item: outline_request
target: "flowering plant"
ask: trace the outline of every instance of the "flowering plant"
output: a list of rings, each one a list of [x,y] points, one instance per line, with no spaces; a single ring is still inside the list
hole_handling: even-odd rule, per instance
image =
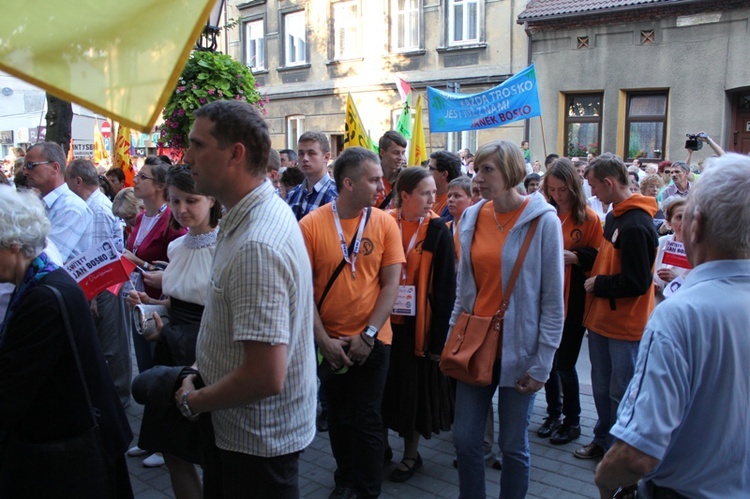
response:
[[[259,86],[249,68],[225,54],[206,51],[194,51],[187,62],[179,79],[176,88],[167,103],[163,112],[164,123],[159,126],[160,138],[159,147],[171,147],[173,151],[184,151],[188,146],[188,134],[194,120],[193,111],[207,103],[221,99],[243,100],[257,107],[263,114],[267,113],[265,106],[269,101],[268,97],[263,97],[258,90]]]

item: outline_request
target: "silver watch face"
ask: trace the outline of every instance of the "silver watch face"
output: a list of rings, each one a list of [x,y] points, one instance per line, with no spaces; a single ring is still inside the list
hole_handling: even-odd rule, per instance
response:
[[[375,338],[377,336],[378,332],[378,330],[371,326],[369,326],[365,329],[365,333],[368,337],[373,338]]]

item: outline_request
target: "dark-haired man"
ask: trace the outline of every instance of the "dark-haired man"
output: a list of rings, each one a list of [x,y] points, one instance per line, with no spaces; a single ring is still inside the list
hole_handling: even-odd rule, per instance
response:
[[[453,180],[461,175],[461,158],[456,154],[444,150],[433,152],[430,156],[428,167],[435,181],[437,191],[434,204],[432,210],[447,221],[453,220],[452,216],[448,210],[447,206],[448,190],[448,184]]]
[[[397,294],[401,268],[405,261],[399,229],[393,218],[372,205],[383,190],[382,173],[378,158],[372,151],[359,147],[345,149],[335,162],[334,173],[339,195],[338,199],[303,218],[300,224],[312,264],[317,311],[315,315],[315,339],[330,375],[320,377],[328,398],[328,417],[331,447],[338,466],[334,474],[336,487],[328,499],[348,499],[354,497],[378,497],[381,488],[384,448],[380,407],[388,369],[392,333],[389,319]]]
[[[575,451],[574,456],[583,459],[592,459],[600,456],[612,445],[609,431],[615,420],[618,408],[626,388],[633,375],[638,348],[648,317],[654,306],[653,269],[658,241],[653,222],[657,209],[656,200],[630,191],[627,167],[620,157],[609,153],[605,153],[592,160],[585,172],[593,193],[601,202],[614,205],[612,212],[607,214],[604,230],[604,238],[590,275],[583,285],[588,295],[584,324],[589,332],[589,351],[592,368],[592,390],[598,417],[592,442]]]
[[[190,375],[174,396],[182,414],[189,417],[209,411],[215,434],[214,458],[205,470],[203,487],[217,497],[246,497],[249,490],[256,497],[295,498],[299,497],[298,476],[298,454],[312,441],[315,431],[315,366],[313,342],[313,303],[310,265],[298,224],[284,202],[276,194],[265,174],[271,143],[267,125],[256,109],[244,102],[223,100],[210,103],[195,112],[196,119],[189,135],[190,147],[185,155],[199,192],[215,197],[226,209],[216,249],[210,284],[210,296],[204,311],[196,349],[197,367],[206,386],[197,390]]]
[[[384,190],[378,196],[375,206],[383,210],[388,208],[391,204],[393,196],[393,187],[399,172],[402,167],[406,166],[406,151],[407,141],[402,135],[395,131],[389,130],[379,139],[379,156],[382,169],[382,179],[384,186]]]
[[[280,157],[280,168],[286,168],[293,167],[297,166],[298,157],[296,152],[290,149],[283,149],[279,151]]]
[[[327,165],[330,158],[330,143],[324,134],[317,132],[304,132],[299,139],[298,161],[300,170],[304,173],[306,179],[303,183],[289,191],[286,199],[298,221],[312,211],[336,199],[337,193],[335,182],[328,174]]]

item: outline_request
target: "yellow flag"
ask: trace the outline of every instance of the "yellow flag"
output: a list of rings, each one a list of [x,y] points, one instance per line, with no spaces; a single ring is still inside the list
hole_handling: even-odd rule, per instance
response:
[[[130,129],[119,124],[115,145],[114,152],[113,167],[120,168],[125,174],[124,187],[133,187],[133,180],[135,173],[131,160],[130,150],[131,146]]]
[[[97,167],[100,162],[110,157],[105,146],[103,137],[101,133],[99,128],[98,121],[95,121],[94,140],[94,163]]]
[[[429,159],[427,152],[422,115],[422,97],[419,95],[416,102],[414,123],[412,133],[412,138],[409,147],[408,166],[419,166],[424,161]]]
[[[189,54],[205,25],[215,0],[189,0],[156,2],[152,0],[69,0],[63,1],[26,0],[3,3],[0,18],[0,69],[42,88],[54,95],[114,119],[119,122],[147,133],[151,131],[174,88]]]
[[[359,146],[372,150],[376,152],[374,144],[370,138],[368,133],[362,122],[351,95],[348,92],[347,96],[345,122],[345,127],[344,148]]]

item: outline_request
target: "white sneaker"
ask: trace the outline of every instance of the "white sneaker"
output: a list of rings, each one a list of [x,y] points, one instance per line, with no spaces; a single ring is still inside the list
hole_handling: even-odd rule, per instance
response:
[[[148,451],[144,450],[137,446],[132,446],[127,452],[127,456],[132,457],[137,457],[144,456],[148,454]]]
[[[152,468],[159,467],[165,464],[164,458],[158,453],[154,453],[142,461],[143,466],[148,468]]]

